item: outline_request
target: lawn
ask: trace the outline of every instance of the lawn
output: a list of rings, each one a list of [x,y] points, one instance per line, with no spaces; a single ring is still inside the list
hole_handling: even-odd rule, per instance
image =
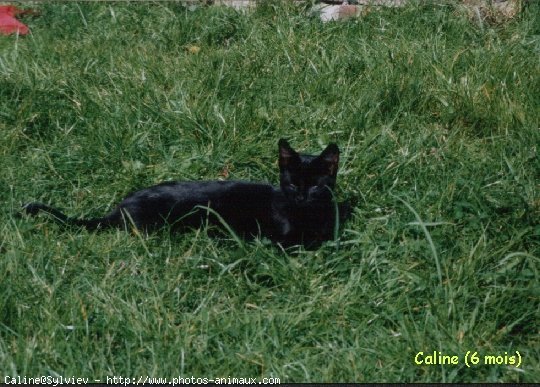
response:
[[[323,23],[305,14],[305,7],[269,1],[246,15],[229,8],[203,7],[191,12],[177,3],[66,2],[33,4],[41,16],[23,19],[32,35],[0,37],[0,352],[0,377],[74,376],[104,381],[108,377],[278,378],[282,382],[539,382],[540,376],[540,3],[531,1],[520,15],[504,24],[476,24],[449,2],[439,1],[400,9],[376,9],[355,21]],[[278,183],[277,140],[283,136],[305,153],[318,153],[330,142],[338,142],[342,152],[336,196],[356,200],[352,219],[341,226],[340,243],[329,242],[314,251],[284,250],[263,240],[238,243],[231,234],[213,238],[205,228],[178,235],[162,231],[148,236],[115,230],[98,233],[60,227],[44,217],[30,219],[13,216],[24,202],[38,200],[59,207],[74,216],[102,216],[131,191],[167,180],[235,179]]]

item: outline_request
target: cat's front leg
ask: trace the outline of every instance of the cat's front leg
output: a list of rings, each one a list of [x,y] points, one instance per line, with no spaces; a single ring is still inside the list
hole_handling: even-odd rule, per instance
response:
[[[273,217],[274,225],[274,230],[275,236],[279,239],[285,239],[291,234],[292,230],[292,226],[288,218],[285,216],[279,213],[275,213]]]

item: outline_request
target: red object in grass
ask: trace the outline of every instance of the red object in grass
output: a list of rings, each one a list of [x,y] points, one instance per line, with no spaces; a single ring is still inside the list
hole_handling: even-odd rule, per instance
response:
[[[7,35],[14,33],[17,33],[21,35],[26,35],[29,31],[28,27],[24,24],[15,19],[15,15],[20,13],[24,13],[24,11],[17,8],[17,7],[9,5],[2,5],[0,8],[0,34]]]

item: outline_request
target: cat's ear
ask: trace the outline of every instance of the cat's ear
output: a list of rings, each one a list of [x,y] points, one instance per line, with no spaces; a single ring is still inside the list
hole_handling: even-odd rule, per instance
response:
[[[286,168],[293,164],[299,164],[300,160],[299,154],[293,149],[285,139],[280,139],[278,143],[279,151],[279,165],[280,169]]]
[[[334,143],[330,143],[327,147],[320,155],[318,159],[322,161],[326,167],[329,175],[334,177],[337,173],[339,161],[339,147]]]

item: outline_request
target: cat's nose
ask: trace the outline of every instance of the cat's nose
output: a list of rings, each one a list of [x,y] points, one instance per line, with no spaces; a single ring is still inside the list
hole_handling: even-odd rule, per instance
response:
[[[302,202],[305,200],[305,196],[302,194],[298,194],[295,199],[297,203],[301,203]]]

